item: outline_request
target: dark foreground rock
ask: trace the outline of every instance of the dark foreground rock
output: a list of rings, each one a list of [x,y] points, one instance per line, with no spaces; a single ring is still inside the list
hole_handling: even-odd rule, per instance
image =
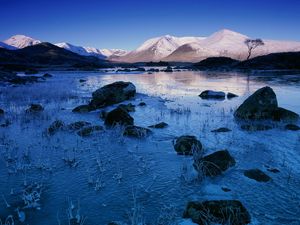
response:
[[[193,155],[193,151],[198,151],[196,152],[201,153],[202,151],[202,145],[200,141],[194,136],[186,135],[182,136],[181,135],[178,139],[177,137],[174,147],[175,151],[180,155]]]
[[[230,132],[231,132],[231,130],[225,127],[223,127],[210,131],[216,133]]]
[[[77,113],[86,113],[92,111],[94,108],[89,105],[82,105],[75,107],[72,111],[72,112]]]
[[[218,91],[206,90],[202,92],[199,96],[200,97],[203,99],[217,99],[221,100],[225,99],[225,93],[220,91]]]
[[[136,92],[136,88],[131,82],[127,82],[120,81],[104,86],[101,88],[92,93],[92,100],[89,105],[93,108],[98,109],[96,108],[100,108],[118,103],[130,99],[130,98],[135,96]]]
[[[63,121],[59,120],[54,121],[48,128],[47,131],[49,135],[53,135],[58,132],[58,131],[63,130],[65,125]]]
[[[222,150],[213,153],[202,158],[194,159],[194,166],[197,171],[202,175],[202,174],[206,176],[213,177],[221,174],[229,168],[234,166],[236,164],[235,160],[230,154],[227,150]]]
[[[164,128],[168,126],[168,124],[164,122],[160,122],[160,123],[154,125],[148,126],[151,128],[155,128],[160,129]]]
[[[141,102],[137,105],[140,106],[146,106],[146,103],[145,102]]]
[[[259,169],[249,169],[251,170],[246,170],[244,171],[244,175],[249,178],[255,180],[259,182],[267,182],[271,180],[271,178],[269,176]]]
[[[299,119],[299,115],[293,112],[283,108],[278,107],[277,97],[272,88],[267,86],[259,89],[255,92],[242,103],[235,112],[234,114],[236,118],[248,120],[265,120],[286,121],[294,121]]]
[[[134,112],[135,110],[135,105],[134,105],[130,103],[128,104],[120,104],[118,107],[123,109],[128,112]]]
[[[124,125],[134,125],[134,120],[129,114],[126,110],[123,109],[118,107],[119,108],[117,108],[113,110],[108,113],[107,114],[105,120],[105,125],[109,126]]]
[[[81,130],[77,132],[78,135],[82,137],[86,137],[91,135],[95,132],[98,131],[102,131],[103,129],[103,127],[101,126],[96,125],[94,126],[90,126],[82,128]]]
[[[5,111],[4,110],[0,108],[0,116],[4,115]]]
[[[237,97],[239,96],[233,93],[229,92],[228,94],[227,92],[227,98],[230,99]]]
[[[26,113],[31,113],[42,112],[44,109],[42,105],[38,104],[31,104],[29,108],[27,110],[26,108]]]
[[[143,138],[148,136],[152,133],[151,130],[150,130],[146,128],[136,126],[132,125],[128,126],[126,126],[124,131],[123,135],[126,136],[137,138]]]
[[[201,225],[214,224],[243,225],[251,223],[251,217],[247,210],[240,201],[236,200],[210,200],[212,201],[194,202],[196,201],[189,202],[184,213],[183,218],[191,218],[193,222]]]
[[[300,130],[300,127],[294,124],[287,124],[285,127],[286,130],[296,131]]]
[[[45,78],[50,78],[54,76],[48,73],[46,73],[42,76]]]

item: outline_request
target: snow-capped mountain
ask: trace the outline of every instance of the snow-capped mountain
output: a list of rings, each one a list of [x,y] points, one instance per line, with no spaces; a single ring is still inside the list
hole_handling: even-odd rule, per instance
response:
[[[119,49],[99,49],[91,47],[86,47],[76,46],[68,43],[62,42],[64,43],[60,43],[54,44],[57,46],[65,49],[71,51],[80,55],[89,56],[93,56],[97,57],[101,59],[105,59],[113,55],[117,56],[121,56],[127,53],[127,51]]]
[[[110,60],[122,61],[127,62],[158,61],[168,56],[169,55],[179,47],[185,44],[199,41],[203,39],[202,37],[176,37],[168,35],[165,35],[165,36],[153,38],[143,43],[140,47],[135,50],[130,52],[127,54],[120,57],[110,57]]]
[[[209,57],[217,56],[224,56],[242,60],[246,59],[248,49],[244,43],[248,36],[227,29],[223,29],[205,38],[201,37],[186,37],[180,38],[167,35],[162,37],[152,38],[144,43],[138,48],[121,57],[116,58],[110,57],[111,60],[127,62],[167,61],[188,62],[197,62]],[[294,51],[300,51],[300,42],[299,42],[264,40],[264,45],[257,48],[253,51],[252,57],[272,53]]]
[[[8,45],[5,43],[0,41],[0,48],[3,48],[11,50],[16,50],[17,48],[13,46]]]
[[[19,49],[19,48],[23,48],[34,45],[41,43],[41,41],[39,40],[34,39],[30,37],[23,35],[15,35],[4,41],[4,43],[10,46],[12,46]]]

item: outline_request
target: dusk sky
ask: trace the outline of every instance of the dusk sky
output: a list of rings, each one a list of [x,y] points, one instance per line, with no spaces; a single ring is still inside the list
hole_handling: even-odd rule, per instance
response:
[[[0,13],[0,40],[4,40],[15,34],[23,34],[44,41],[55,42],[68,42],[76,45],[89,46],[100,48],[121,48],[130,50],[135,48],[149,38],[168,34],[176,36],[206,36],[221,29],[226,28],[257,38],[288,40],[300,40],[300,0],[255,0],[251,1],[235,0],[212,0],[208,1],[194,0],[162,0],[140,1],[126,0],[120,1],[108,0],[104,1],[100,0],[47,1],[39,0],[0,0],[1,4]]]

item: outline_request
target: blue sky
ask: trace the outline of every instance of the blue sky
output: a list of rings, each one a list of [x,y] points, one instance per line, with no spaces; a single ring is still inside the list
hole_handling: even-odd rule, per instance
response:
[[[230,29],[253,37],[270,39],[291,40],[300,40],[300,0],[255,0],[251,1],[239,0],[151,0],[147,1],[141,0],[125,0],[121,1],[109,0],[51,0],[0,0],[0,40],[4,40],[15,34],[24,34],[44,41],[55,42],[67,42],[77,45],[89,46],[101,48],[113,48],[134,49],[144,41],[152,37],[168,34],[178,36],[206,36],[224,28]]]

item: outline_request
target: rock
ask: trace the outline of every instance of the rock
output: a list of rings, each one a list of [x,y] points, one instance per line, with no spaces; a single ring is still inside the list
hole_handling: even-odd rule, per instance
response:
[[[63,121],[59,120],[54,121],[52,124],[51,124],[47,130],[49,135],[53,135],[57,132],[61,130],[63,130],[65,125]]]
[[[136,88],[131,82],[127,82],[120,81],[104,86],[101,88],[92,93],[93,98],[89,105],[93,108],[99,108],[115,104],[130,99],[130,98],[135,96],[136,92]]]
[[[171,66],[166,66],[168,67],[164,70],[162,71],[167,72],[173,72],[173,70]]]
[[[234,113],[235,117],[242,119],[258,119],[256,120],[265,119],[272,119],[273,117],[273,113],[278,107],[277,99],[273,89],[267,86],[260,89],[255,92],[242,103]]]
[[[191,218],[193,222],[199,224],[199,225],[216,224],[244,225],[251,223],[251,217],[247,210],[240,201],[236,200],[212,200],[210,201],[197,202],[195,201],[189,202],[184,213],[183,218]]]
[[[269,176],[259,169],[252,169],[248,170],[245,170],[244,173],[245,176],[251,179],[253,179],[259,182],[267,182],[271,180],[271,178]]]
[[[223,127],[210,131],[213,132],[217,132],[215,133],[222,132],[228,132],[233,131],[229,129],[224,127]]]
[[[128,112],[134,112],[135,110],[135,105],[134,105],[130,103],[129,104],[125,105],[127,104],[120,104],[118,107],[123,109]]]
[[[85,137],[90,136],[93,132],[98,131],[102,131],[103,129],[103,127],[101,126],[97,126],[97,125],[95,126],[91,126],[85,127],[76,133],[80,136],[83,137]]]
[[[278,169],[274,168],[268,168],[267,170],[270,172],[275,173],[279,173],[280,171]]]
[[[4,110],[0,108],[0,116],[4,115],[5,111]]]
[[[168,126],[168,124],[164,122],[160,122],[160,123],[154,125],[148,126],[151,128],[156,128],[160,129],[164,128]]]
[[[200,141],[194,136],[186,135],[182,136],[181,135],[178,139],[177,137],[174,147],[175,151],[180,155],[193,155],[193,151],[202,152],[202,145]]]
[[[79,113],[86,113],[91,111],[94,109],[89,105],[82,105],[75,107],[72,111],[72,112]]]
[[[68,129],[74,131],[74,130],[78,130],[86,126],[92,125],[91,124],[91,123],[84,121],[79,121],[72,123],[67,126]]]
[[[40,112],[44,110],[45,109],[41,106],[43,105],[37,104],[31,104],[29,108],[27,110],[26,108],[26,113],[31,113]]]
[[[42,76],[45,78],[50,78],[54,76],[48,73],[47,73]]]
[[[213,153],[202,158],[194,159],[194,166],[196,170],[200,173],[202,173],[206,176],[213,177],[221,174],[229,168],[234,166],[236,164],[235,160],[230,154],[227,150],[222,150]]]
[[[146,103],[145,102],[141,102],[137,105],[140,106],[146,106]]]
[[[227,99],[231,99],[239,96],[233,93],[229,92],[228,94],[227,92]]]
[[[122,125],[134,125],[134,119],[130,116],[128,112],[123,109],[118,107],[119,108],[117,108],[113,110],[108,113],[105,119],[105,125],[111,126]]]
[[[241,129],[247,131],[263,131],[272,129],[272,127],[268,125],[260,124],[245,124],[241,126]]]
[[[231,190],[231,189],[224,187],[220,188],[225,192],[230,192]]]
[[[285,127],[286,130],[296,131],[300,130],[300,127],[296,125],[292,124],[287,124]]]
[[[80,79],[79,82],[82,83],[86,82],[86,79]]]
[[[299,119],[299,115],[296,113],[286,109],[279,107],[275,110],[274,109],[273,116],[273,120],[278,121],[297,121]]]
[[[123,134],[125,136],[133,137],[137,138],[141,138],[149,136],[152,133],[150,129],[145,128],[132,125],[128,126],[126,126],[126,127]]]
[[[11,125],[13,123],[9,120],[7,119],[3,122],[5,123],[0,124],[0,127],[7,127]]]
[[[223,92],[218,91],[206,90],[207,91],[203,91],[199,96],[200,97],[203,99],[221,99],[219,100],[225,99],[225,93]]]

